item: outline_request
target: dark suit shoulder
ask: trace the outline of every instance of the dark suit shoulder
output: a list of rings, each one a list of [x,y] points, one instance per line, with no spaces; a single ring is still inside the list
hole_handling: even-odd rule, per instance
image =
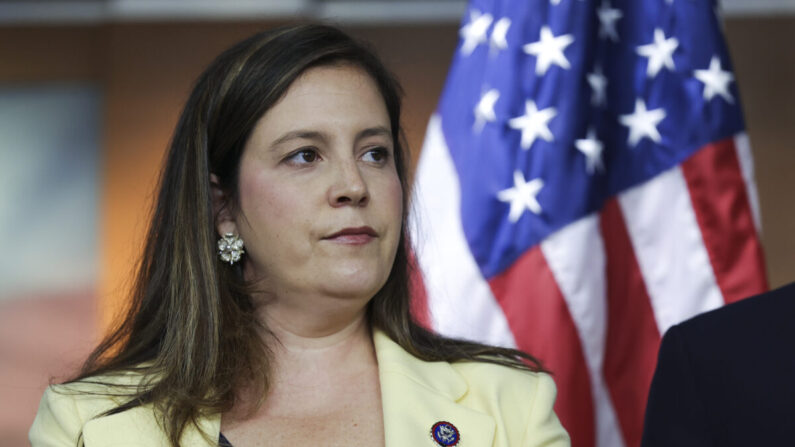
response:
[[[795,282],[772,291],[750,297],[699,315],[679,324],[677,328],[681,335],[689,339],[698,337],[710,339],[717,336],[735,338],[731,335],[738,337],[753,337],[753,333],[768,333],[772,331],[789,331],[793,328],[792,321],[795,314]]]
[[[795,326],[792,322],[795,311],[795,283],[782,288],[746,299],[698,316],[671,328],[664,336],[657,367],[649,396],[643,446],[713,445],[718,446],[784,445],[784,440],[795,439],[795,424],[791,423],[791,404],[795,398]]]

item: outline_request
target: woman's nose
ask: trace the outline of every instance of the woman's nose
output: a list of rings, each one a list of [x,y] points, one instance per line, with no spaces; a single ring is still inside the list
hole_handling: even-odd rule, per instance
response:
[[[358,166],[355,161],[339,163],[335,170],[335,179],[329,191],[329,202],[333,207],[346,206],[363,206],[367,204],[369,200],[369,192],[365,181]]]

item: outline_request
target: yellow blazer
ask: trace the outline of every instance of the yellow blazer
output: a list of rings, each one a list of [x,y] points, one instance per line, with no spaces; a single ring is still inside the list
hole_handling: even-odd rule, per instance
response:
[[[496,447],[523,446],[565,447],[570,445],[569,438],[552,409],[556,392],[552,379],[546,374],[526,372],[491,364],[472,362],[451,363],[441,362],[424,362],[410,355],[381,332],[375,331],[373,338],[379,369],[386,447],[437,447],[431,436],[431,428],[437,421],[451,422],[460,432],[460,447]],[[167,446],[168,442],[150,406],[141,406],[115,415],[93,418],[119,403],[110,397],[71,393],[67,389],[71,385],[54,385],[46,390],[29,434],[32,447],[75,447],[81,429],[86,447],[124,446],[137,447]],[[182,435],[181,445],[212,447],[195,427],[189,426]],[[216,440],[220,431],[221,415],[213,415],[199,420],[199,427]],[[128,375],[131,384],[135,382],[135,376]],[[92,386],[87,384],[79,384],[78,389]]]

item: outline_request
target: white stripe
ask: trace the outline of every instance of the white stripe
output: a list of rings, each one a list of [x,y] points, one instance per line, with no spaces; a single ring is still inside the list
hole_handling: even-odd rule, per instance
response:
[[[429,123],[416,174],[412,202],[410,229],[416,256],[423,274],[433,326],[438,332],[447,336],[476,340],[494,345],[515,347],[515,341],[503,313],[478,267],[468,247],[461,224],[459,180],[442,132],[440,118],[434,114]]]
[[[676,166],[646,182],[619,195],[619,201],[633,248],[649,294],[656,321],[661,334],[673,325],[702,312],[721,306],[724,302],[716,280],[695,214],[687,185],[680,167]]]
[[[735,136],[734,140],[743,178],[744,180],[753,218],[757,233],[761,235],[762,230],[760,209],[757,190],[755,182],[754,165],[751,147],[748,135],[744,132]]]
[[[607,324],[606,279],[606,258],[603,239],[601,235],[598,215],[593,214],[568,225],[543,241],[541,248],[550,269],[560,289],[576,327],[582,344],[589,372],[594,404],[596,423],[596,447],[620,447],[624,445],[616,414],[602,372],[606,339]]]

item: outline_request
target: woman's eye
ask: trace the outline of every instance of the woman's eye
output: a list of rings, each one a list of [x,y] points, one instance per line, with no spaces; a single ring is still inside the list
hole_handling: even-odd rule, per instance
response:
[[[373,148],[369,150],[362,156],[365,161],[376,163],[383,163],[388,158],[389,154],[386,148],[380,147],[376,147],[378,148]]]
[[[286,161],[297,164],[306,164],[315,162],[318,158],[318,154],[316,150],[312,149],[302,149],[287,157]]]

